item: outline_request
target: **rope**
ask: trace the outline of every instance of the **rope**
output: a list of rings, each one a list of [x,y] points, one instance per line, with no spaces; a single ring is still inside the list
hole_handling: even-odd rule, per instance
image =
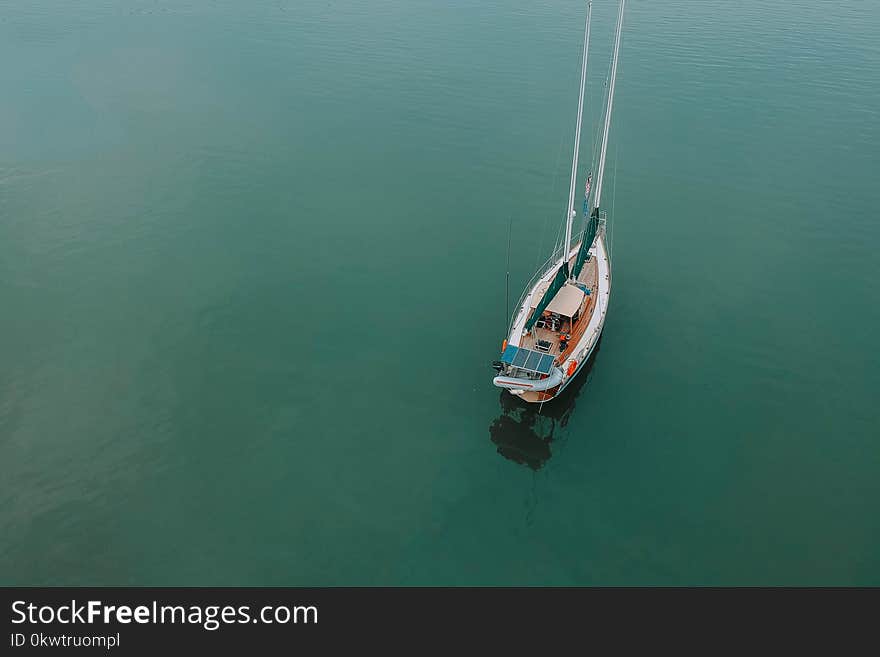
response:
[[[619,141],[617,141],[615,145],[614,178],[613,182],[611,211],[610,215],[611,221],[609,228],[609,261],[613,253],[613,229],[615,214],[614,212],[616,196],[617,170],[619,159]]]
[[[512,227],[512,212],[509,217],[507,248],[506,282],[505,287],[505,327],[510,320],[509,309],[509,291],[510,269],[510,251]]]
[[[618,12],[617,25],[615,33],[615,43],[614,47],[610,80],[608,89],[606,110],[602,146],[599,163],[594,206],[599,208],[601,198],[604,175],[604,169],[611,118],[611,113],[613,105],[617,68],[625,5],[625,0],[621,0]]]
[[[543,246],[545,240],[547,228],[549,224],[552,215],[545,215],[545,220],[542,227],[541,236],[538,244],[538,248],[536,252],[535,263],[531,270],[536,271],[541,262],[541,255],[544,251]],[[561,134],[553,180],[551,188],[551,195],[555,196],[555,192],[559,176],[559,169],[563,145],[565,137],[565,130]],[[558,232],[557,239],[558,241]]]

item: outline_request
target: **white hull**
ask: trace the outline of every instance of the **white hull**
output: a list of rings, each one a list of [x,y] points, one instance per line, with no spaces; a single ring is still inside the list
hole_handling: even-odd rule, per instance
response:
[[[596,297],[596,302],[588,321],[588,325],[578,341],[568,348],[566,358],[560,362],[548,379],[535,380],[498,376],[492,381],[496,386],[508,389],[513,394],[528,402],[541,403],[552,400],[560,394],[582,370],[597,345],[603,329],[610,299],[611,283],[611,268],[605,240],[605,229],[603,224],[598,231],[590,256],[595,258],[598,271]],[[526,321],[533,305],[533,297],[542,295],[542,285],[552,280],[558,268],[554,267],[541,277],[525,297],[514,321],[508,344],[520,346]],[[571,258],[575,257],[579,244],[571,250]],[[576,363],[575,368],[571,375],[567,374],[572,363]],[[516,385],[523,382],[530,385]]]
[[[597,304],[587,330],[581,340],[572,351],[573,356],[578,362],[575,372],[569,377],[565,377],[558,391],[554,397],[559,395],[583,369],[598,344],[604,325],[610,300],[611,278],[610,260],[608,259],[605,241],[605,233],[604,228],[597,237],[596,244],[599,251],[598,257],[599,275],[598,285],[599,289]],[[565,372],[571,357],[563,366]],[[595,320],[595,328],[591,331],[592,325]]]

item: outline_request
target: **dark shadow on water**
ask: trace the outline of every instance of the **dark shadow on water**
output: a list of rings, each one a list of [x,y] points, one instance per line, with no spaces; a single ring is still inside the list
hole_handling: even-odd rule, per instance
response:
[[[560,396],[543,405],[526,403],[502,389],[500,395],[501,415],[489,425],[490,440],[496,445],[498,453],[510,460],[538,471],[552,455],[551,445],[557,428],[565,428],[576,406],[576,402],[583,387],[589,379],[596,358],[601,348],[602,337],[590,358],[574,382],[567,387]]]

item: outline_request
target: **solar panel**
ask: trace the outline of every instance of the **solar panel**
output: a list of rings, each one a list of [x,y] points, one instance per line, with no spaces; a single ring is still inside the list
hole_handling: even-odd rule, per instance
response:
[[[536,351],[509,345],[502,354],[501,361],[520,369],[541,374],[549,374],[553,367],[555,358],[551,355]]]
[[[516,354],[519,350],[519,348],[513,345],[508,345],[505,350],[501,357],[501,361],[508,364],[512,363],[514,358]]]
[[[538,372],[544,374],[549,374],[551,371],[555,360],[553,356],[546,354],[545,353],[542,357],[537,369]]]
[[[537,367],[541,360],[542,354],[536,351],[530,351],[529,355],[523,368],[529,370],[533,371],[537,371]]]

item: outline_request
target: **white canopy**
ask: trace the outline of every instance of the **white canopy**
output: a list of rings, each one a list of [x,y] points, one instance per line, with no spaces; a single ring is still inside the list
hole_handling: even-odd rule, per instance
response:
[[[571,318],[577,313],[584,297],[584,292],[575,285],[567,284],[561,288],[546,309],[547,311]]]

